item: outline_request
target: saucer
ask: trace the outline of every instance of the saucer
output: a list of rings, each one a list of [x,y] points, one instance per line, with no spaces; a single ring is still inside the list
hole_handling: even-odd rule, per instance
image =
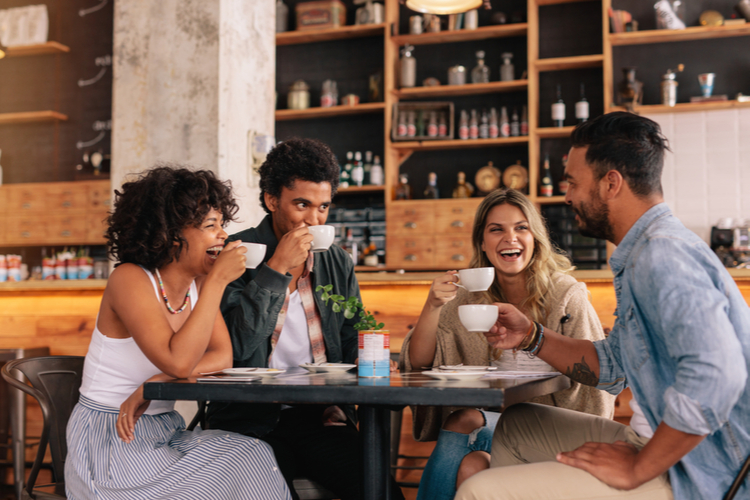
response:
[[[334,363],[323,363],[319,364],[309,363],[305,363],[298,365],[301,367],[306,369],[311,372],[316,373],[344,372],[356,367],[356,364]]]
[[[487,370],[479,371],[461,371],[457,370],[453,371],[441,370],[430,370],[428,371],[423,371],[422,374],[436,379],[449,381],[464,380],[462,381],[471,380],[476,380],[488,374]]]
[[[272,377],[287,372],[283,369],[270,368],[250,367],[245,367],[243,368],[229,368],[221,371],[222,374],[233,376],[243,376],[253,375],[263,377]]]

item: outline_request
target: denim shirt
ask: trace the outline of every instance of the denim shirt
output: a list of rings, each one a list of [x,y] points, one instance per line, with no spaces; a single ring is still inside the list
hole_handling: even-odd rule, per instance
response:
[[[617,301],[616,322],[608,338],[595,343],[600,365],[599,388],[616,394],[629,385],[651,428],[655,430],[661,422],[685,433],[707,435],[703,441],[668,471],[675,499],[694,499],[715,500],[723,497],[750,451],[750,391],[748,387],[750,352],[750,311],[734,281],[710,248],[674,216],[664,203],[651,207],[631,228],[610,259]],[[750,498],[750,488],[746,481],[736,498]]]

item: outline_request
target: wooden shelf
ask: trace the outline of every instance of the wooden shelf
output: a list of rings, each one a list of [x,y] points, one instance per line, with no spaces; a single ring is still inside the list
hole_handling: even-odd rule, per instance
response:
[[[537,128],[536,131],[537,136],[541,138],[566,138],[570,136],[575,126],[567,126],[565,127],[553,127]]]
[[[384,192],[385,188],[383,185],[365,185],[360,187],[358,186],[353,186],[345,188],[338,188],[336,195],[343,194],[371,193],[380,192]]]
[[[474,139],[462,140],[458,139],[448,140],[418,141],[392,142],[392,148],[399,150],[425,151],[476,148],[501,147],[528,143],[528,136],[486,139]]]
[[[692,112],[741,108],[750,108],[750,102],[740,102],[736,100],[729,100],[725,101],[721,101],[697,103],[677,103],[673,108],[665,105],[642,105],[635,108],[636,113],[643,115],[646,114]],[[612,111],[625,111],[625,107],[613,106],[609,109]]]
[[[651,30],[612,34],[609,35],[611,45],[616,46],[671,42],[721,38],[744,36],[750,36],[750,22],[743,25],[733,26],[705,26],[690,27],[680,30]]]
[[[423,87],[404,88],[392,91],[393,95],[400,99],[431,97],[454,96],[485,94],[519,91],[523,91],[527,90],[528,80],[512,80],[514,81],[494,82],[476,84],[454,85],[446,85]]]
[[[603,54],[590,55],[554,58],[540,59],[536,61],[536,68],[540,71],[553,71],[588,68],[602,67],[604,58]]]
[[[355,25],[329,29],[310,30],[300,31],[291,31],[276,34],[276,45],[279,46],[320,42],[335,40],[383,36],[386,24]]]
[[[68,116],[58,112],[49,110],[43,111],[24,112],[4,113],[0,113],[0,125],[15,124],[35,122],[62,121],[66,121]]]
[[[470,41],[509,37],[526,36],[528,27],[528,23],[514,23],[511,24],[480,27],[474,30],[465,30],[443,31],[436,33],[424,33],[417,35],[397,35],[390,38],[397,45],[402,46],[407,44],[416,45],[422,45]]]
[[[367,103],[355,105],[340,105],[326,108],[318,107],[314,107],[302,110],[275,110],[275,121],[297,120],[323,118],[347,115],[373,113],[381,112],[385,109],[385,105],[382,101],[378,103]]]
[[[66,53],[70,52],[70,48],[67,46],[55,41],[48,41],[48,42],[41,44],[7,47],[5,50],[7,57],[17,57],[43,55]]]
[[[551,5],[558,4],[577,3],[587,1],[594,1],[592,0],[536,0],[536,4],[539,6]]]
[[[565,204],[565,195],[558,195],[556,196],[547,197],[541,196],[536,196],[534,202],[541,205],[556,204]]]

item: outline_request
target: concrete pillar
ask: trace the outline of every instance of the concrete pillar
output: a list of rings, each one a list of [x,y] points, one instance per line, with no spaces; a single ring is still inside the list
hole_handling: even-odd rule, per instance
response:
[[[250,171],[248,140],[250,131],[273,135],[274,128],[275,39],[274,28],[275,4],[273,0],[119,0],[115,2],[112,156],[112,188],[120,187],[128,174],[141,171],[159,162],[174,162],[214,171],[220,178],[231,180],[240,204],[239,221],[229,228],[230,232],[256,225],[264,215],[258,201],[257,176]]]

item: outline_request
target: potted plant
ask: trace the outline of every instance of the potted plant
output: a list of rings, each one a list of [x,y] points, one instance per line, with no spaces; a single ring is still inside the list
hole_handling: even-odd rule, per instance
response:
[[[355,296],[349,298],[333,293],[333,284],[316,286],[316,292],[321,292],[321,298],[327,306],[332,301],[332,311],[338,313],[343,312],[345,319],[353,319],[358,313],[360,320],[353,326],[359,333],[359,346],[358,369],[359,377],[388,377],[390,373],[390,353],[389,330],[383,330],[385,324],[377,322],[372,313],[365,309],[361,301]]]

